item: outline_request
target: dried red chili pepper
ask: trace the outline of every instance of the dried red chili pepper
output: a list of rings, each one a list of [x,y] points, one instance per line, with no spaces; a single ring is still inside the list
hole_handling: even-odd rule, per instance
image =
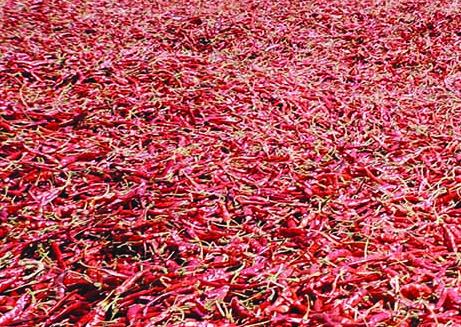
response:
[[[25,327],[43,324],[77,325],[150,326],[161,324],[201,325],[348,326],[385,324],[402,325],[458,322],[457,255],[460,244],[460,124],[457,62],[453,54],[459,50],[459,21],[452,3],[423,1],[388,4],[344,1],[321,2],[311,7],[300,1],[236,1],[217,5],[212,1],[109,2],[9,0],[2,5],[0,46],[0,319]],[[20,306],[25,294],[33,296]]]
[[[20,318],[22,314],[23,314],[25,309],[30,303],[31,297],[30,295],[26,293],[19,298],[14,307],[9,311],[4,314],[0,317],[0,325],[6,326],[9,325],[19,318]]]

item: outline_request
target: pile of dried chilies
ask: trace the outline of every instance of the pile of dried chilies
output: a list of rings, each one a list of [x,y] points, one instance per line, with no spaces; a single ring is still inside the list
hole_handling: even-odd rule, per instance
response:
[[[4,0],[0,6],[0,326],[411,326],[461,326],[461,60],[461,11],[458,1],[374,1],[356,0],[312,1],[217,1]]]

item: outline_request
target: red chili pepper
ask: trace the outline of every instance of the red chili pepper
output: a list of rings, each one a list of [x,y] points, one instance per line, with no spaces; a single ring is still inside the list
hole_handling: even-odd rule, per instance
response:
[[[421,284],[408,284],[403,286],[402,285],[401,291],[402,295],[406,297],[406,298],[413,299],[430,295],[432,291],[427,285]]]
[[[24,312],[25,308],[29,305],[31,298],[30,294],[25,294],[20,297],[16,303],[15,307],[0,317],[0,326],[7,326],[9,325],[16,320],[21,317],[21,316]]]
[[[6,290],[11,286],[17,281],[17,277],[13,277],[6,280],[0,281],[0,293],[4,292]]]
[[[106,312],[102,306],[99,306],[94,309],[93,309],[85,315],[76,323],[76,327],[97,327],[104,323],[105,317]]]
[[[453,190],[448,190],[447,192],[439,197],[438,196],[437,202],[440,204],[446,204],[454,200],[461,200],[461,195],[459,191]]]
[[[47,319],[47,325],[50,325],[57,321],[58,321],[67,317],[73,312],[77,310],[86,309],[87,305],[85,302],[81,301],[76,301],[67,306],[60,312],[52,316]]]
[[[444,243],[448,249],[449,251],[457,253],[458,251],[457,243],[453,233],[450,228],[450,226],[444,225],[442,225],[443,235]]]
[[[56,259],[60,268],[66,268],[66,265],[63,259],[62,253],[60,249],[58,244],[56,242],[52,241],[53,242],[50,242],[51,247],[56,257]]]
[[[6,130],[4,131],[11,132],[13,129],[11,127],[6,121],[0,120],[0,128]]]

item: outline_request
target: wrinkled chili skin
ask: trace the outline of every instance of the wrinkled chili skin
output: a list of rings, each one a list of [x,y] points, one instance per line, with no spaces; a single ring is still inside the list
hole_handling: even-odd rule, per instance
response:
[[[300,326],[429,326],[441,324],[461,325],[461,287],[459,280],[461,233],[461,81],[459,54],[461,18],[457,1],[297,1],[211,1],[5,0],[0,5],[0,303],[0,326]]]

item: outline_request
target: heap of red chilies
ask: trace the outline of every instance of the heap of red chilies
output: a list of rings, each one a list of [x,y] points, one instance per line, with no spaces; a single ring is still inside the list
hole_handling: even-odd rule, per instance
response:
[[[461,61],[461,10],[458,1],[313,1],[127,1],[30,1],[4,0],[0,5],[0,326],[461,326]]]

